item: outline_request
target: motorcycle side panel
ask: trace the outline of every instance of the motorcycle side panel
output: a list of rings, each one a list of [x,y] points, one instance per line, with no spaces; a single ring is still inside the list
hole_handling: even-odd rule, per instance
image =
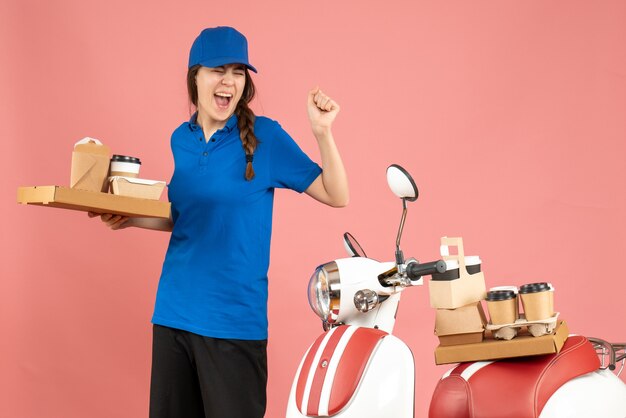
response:
[[[616,376],[608,370],[599,370],[594,372],[578,377],[566,383],[557,390],[548,401],[540,414],[540,418],[587,418],[591,417],[614,418],[626,418],[626,385]]]
[[[410,418],[414,416],[414,389],[415,381],[413,356],[409,348],[400,340],[391,334],[382,339],[372,354],[356,390],[350,402],[340,411],[334,415],[305,415],[301,414],[296,404],[296,386],[302,367],[302,361],[294,380],[289,397],[286,418],[322,417],[351,418],[379,418],[383,417]]]

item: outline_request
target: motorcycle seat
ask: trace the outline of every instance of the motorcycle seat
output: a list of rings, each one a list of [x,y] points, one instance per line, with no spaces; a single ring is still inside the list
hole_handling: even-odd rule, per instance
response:
[[[380,330],[362,327],[342,325],[320,335],[310,348],[305,356],[297,378],[296,395],[296,404],[302,415],[311,417],[326,416],[332,416],[338,413],[349,403],[357,389],[360,380],[372,354],[379,342],[389,334]]]
[[[597,370],[600,365],[598,357],[592,345],[585,337],[576,335],[569,337],[559,353],[539,356],[514,358],[498,361],[461,363],[446,373],[436,386],[431,402],[429,412],[429,418],[453,417],[458,418],[491,418],[499,417],[534,418],[538,417],[549,398],[565,383],[574,378]]]

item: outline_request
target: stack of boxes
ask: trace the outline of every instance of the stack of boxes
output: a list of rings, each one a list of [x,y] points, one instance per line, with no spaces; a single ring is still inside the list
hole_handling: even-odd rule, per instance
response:
[[[138,158],[119,155],[115,155],[110,159],[110,149],[95,138],[86,137],[75,144],[72,156],[71,177],[70,187],[74,189],[106,193],[110,191],[114,194],[124,196],[155,200],[159,199],[165,186],[165,182],[137,178],[141,163]]]
[[[432,307],[436,309],[435,333],[439,338],[441,346],[475,343],[481,342],[484,337],[484,330],[487,320],[480,301],[485,298],[486,290],[484,275],[481,269],[480,257],[475,256],[465,257],[462,238],[454,238],[442,237],[440,250],[441,255],[447,266],[447,272],[440,274],[433,274],[429,284],[430,302]],[[455,255],[451,255],[450,248],[455,246],[457,250]]]
[[[99,213],[109,213],[126,216],[170,218],[170,203],[159,200],[166,182],[136,178],[140,161],[136,158],[115,155],[113,159],[132,160],[135,169],[128,164],[122,165],[121,170],[110,159],[110,149],[97,139],[87,137],[77,142],[73,149],[70,179],[70,187],[60,186],[35,186],[19,187],[17,193],[17,203],[28,204]]]
[[[547,283],[534,283],[523,286],[519,289],[526,316],[518,314],[517,293],[508,289],[496,288],[487,293],[480,257],[474,256],[465,256],[462,239],[443,237],[441,241],[441,255],[447,266],[447,272],[440,274],[433,274],[429,284],[430,304],[436,309],[435,322],[435,332],[441,344],[435,349],[435,363],[440,364],[487,360],[554,353],[558,353],[567,338],[569,331],[565,322],[557,319],[558,314],[553,311],[553,288]],[[487,297],[492,323],[488,323],[481,301]],[[528,328],[528,331],[515,338],[519,327]],[[485,338],[485,328],[492,334],[489,338]],[[452,255],[451,248],[457,248],[456,254]],[[504,312],[508,314],[501,318],[499,314]],[[514,297],[504,298],[504,293]]]

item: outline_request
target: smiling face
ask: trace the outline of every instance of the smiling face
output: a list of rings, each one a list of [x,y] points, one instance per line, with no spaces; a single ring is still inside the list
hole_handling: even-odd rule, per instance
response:
[[[237,105],[243,94],[246,82],[246,71],[244,66],[240,64],[229,64],[219,67],[212,68],[206,67],[200,67],[195,77],[198,96],[197,104],[198,112],[198,120],[204,123],[213,124],[219,128],[223,127],[225,123],[235,111]]]

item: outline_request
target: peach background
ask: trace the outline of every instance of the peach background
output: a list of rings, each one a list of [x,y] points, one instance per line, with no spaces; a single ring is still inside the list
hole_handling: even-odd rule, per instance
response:
[[[126,2],[2,0],[0,7],[0,131],[4,148],[1,189],[3,224],[0,251],[0,417],[136,417],[147,416],[152,306],[168,234],[138,229],[112,232],[78,212],[18,206],[14,199],[19,185],[68,184],[72,143],[85,136],[99,137],[117,153],[141,156],[144,178],[169,179],[172,168],[169,133],[188,116],[184,79],[189,45],[203,27],[223,24],[237,26],[251,41],[251,61],[258,67],[256,112],[278,119],[312,157],[319,159],[304,110],[307,89],[319,84],[343,106],[334,131],[352,182],[349,208],[335,211],[289,191],[277,193],[270,280],[270,372],[268,417],[283,417],[291,381],[302,354],[321,330],[319,322],[309,310],[305,291],[309,275],[317,264],[344,256],[339,235],[349,229],[374,259],[391,260],[401,205],[386,188],[385,169],[391,162],[406,166],[422,190],[418,202],[411,204],[403,244],[404,254],[428,261],[437,257],[439,236],[463,236],[468,254],[480,254],[489,286],[550,280],[556,288],[556,307],[568,321],[572,332],[624,342],[624,280],[626,181],[624,158],[626,150],[626,3],[619,1],[351,1]],[[405,292],[395,331],[416,354],[416,417],[425,416],[434,384],[447,367],[434,366],[433,314],[425,286]]]

